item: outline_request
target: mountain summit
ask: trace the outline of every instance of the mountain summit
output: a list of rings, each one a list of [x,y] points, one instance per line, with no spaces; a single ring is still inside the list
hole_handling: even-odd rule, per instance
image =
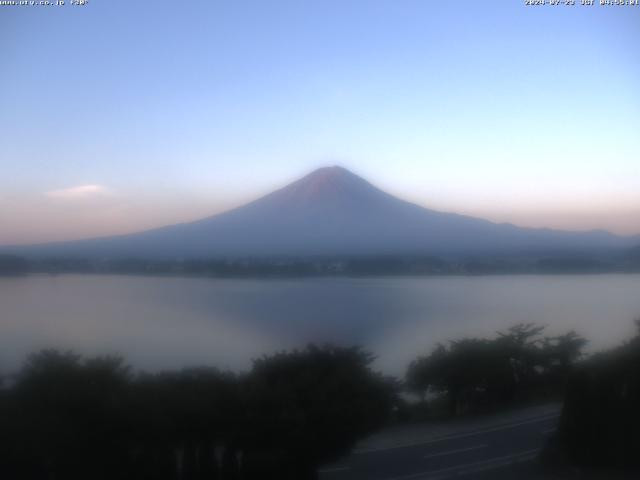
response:
[[[365,201],[377,195],[386,194],[372,185],[367,181],[344,168],[339,166],[320,168],[276,192],[271,196],[281,198],[283,202],[292,201],[301,201],[305,203],[321,201],[351,201],[358,199]]]
[[[619,237],[606,232],[570,232],[541,229],[520,228],[510,224],[498,224],[476,218],[426,209],[388,194],[346,169],[338,166],[321,168],[282,188],[239,208],[194,222],[169,226],[135,234],[17,248],[12,250],[23,255],[107,258],[137,257],[142,258],[197,258],[267,256],[358,255],[398,254],[403,255],[488,254],[606,249],[629,246],[638,239]]]
[[[377,188],[359,176],[340,166],[332,166],[318,169],[298,180],[253,202],[245,207],[256,206],[267,209],[280,209],[282,214],[298,211],[301,215],[308,214],[318,210],[338,210],[374,207],[385,201],[393,201],[394,197]]]

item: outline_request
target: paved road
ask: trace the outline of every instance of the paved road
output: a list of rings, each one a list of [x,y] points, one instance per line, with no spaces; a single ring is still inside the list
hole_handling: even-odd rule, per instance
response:
[[[432,438],[415,439],[408,442],[397,441],[385,445],[361,448],[336,464],[325,467],[319,471],[321,480],[436,480],[454,477],[468,479],[487,479],[534,478],[538,476],[535,460],[545,441],[555,428],[559,413],[559,407],[552,407],[544,411],[536,410],[524,415],[509,418],[507,423],[497,416],[489,423],[469,425],[469,429],[456,428],[454,432]],[[397,432],[395,440],[402,440]]]

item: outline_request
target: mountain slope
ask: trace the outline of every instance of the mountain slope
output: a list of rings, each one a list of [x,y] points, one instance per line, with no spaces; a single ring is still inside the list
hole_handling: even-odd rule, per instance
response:
[[[239,208],[195,222],[175,225],[129,235],[17,248],[13,249],[16,253],[40,256],[183,258],[238,256],[416,254],[514,253],[558,251],[575,251],[618,248],[632,245],[634,240],[602,231],[582,232],[567,232],[544,229],[520,228],[510,224],[497,224],[476,218],[426,209],[389,195],[342,167],[324,167],[283,188]]]

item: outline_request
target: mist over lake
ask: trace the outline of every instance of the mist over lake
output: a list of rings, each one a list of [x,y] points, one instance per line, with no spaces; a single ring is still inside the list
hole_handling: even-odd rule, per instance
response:
[[[18,366],[26,354],[43,347],[70,348],[86,354],[122,354],[137,368],[152,370],[204,364],[239,370],[250,368],[252,358],[281,349],[302,346],[309,342],[331,342],[343,345],[361,345],[377,355],[376,367],[387,373],[401,374],[412,359],[430,349],[436,342],[476,335],[491,335],[518,322],[534,322],[547,325],[549,335],[573,329],[590,340],[589,350],[593,351],[618,344],[634,332],[633,321],[640,313],[640,275],[423,277],[347,278],[320,278],[268,280],[91,275],[31,275],[22,277],[0,278],[0,369],[5,372]]]

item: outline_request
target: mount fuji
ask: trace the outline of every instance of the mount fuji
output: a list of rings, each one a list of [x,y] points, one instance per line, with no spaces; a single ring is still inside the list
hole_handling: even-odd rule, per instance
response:
[[[3,248],[17,254],[35,257],[53,257],[183,259],[237,257],[364,255],[410,255],[519,254],[557,252],[590,252],[630,247],[639,243],[638,237],[620,237],[605,231],[576,232],[545,229],[523,228],[510,224],[499,224],[473,217],[427,209],[388,194],[345,168],[334,166],[321,168],[282,188],[241,207],[194,222],[173,225],[138,233],[76,241]]]

